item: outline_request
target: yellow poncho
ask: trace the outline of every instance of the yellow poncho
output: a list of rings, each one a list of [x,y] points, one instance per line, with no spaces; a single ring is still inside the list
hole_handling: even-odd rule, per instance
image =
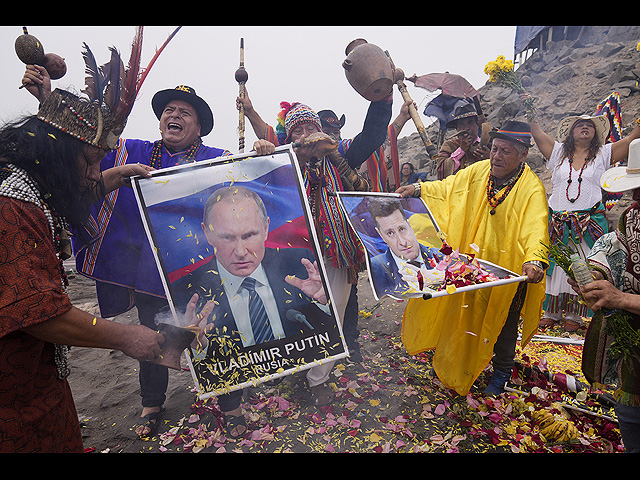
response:
[[[474,253],[468,245],[475,243],[480,249],[478,257],[520,274],[524,263],[533,260],[548,261],[544,245],[548,244],[548,214],[545,188],[534,172],[527,165],[522,175],[503,203],[495,208],[495,214],[491,215],[486,193],[491,161],[485,160],[474,164],[443,180],[423,183],[421,191],[422,197],[432,212],[440,228],[447,236],[447,243],[462,253]],[[512,284],[488,288],[426,300],[410,299],[404,314],[402,330],[402,339],[408,354],[415,354],[428,349],[435,349],[433,365],[440,380],[447,386],[466,396],[475,380],[491,360],[494,345],[504,324],[518,284]],[[526,299],[520,315],[524,318],[522,341],[524,346],[537,331],[545,293],[545,280],[538,284],[528,284]],[[421,231],[416,231],[417,236],[421,239]]]

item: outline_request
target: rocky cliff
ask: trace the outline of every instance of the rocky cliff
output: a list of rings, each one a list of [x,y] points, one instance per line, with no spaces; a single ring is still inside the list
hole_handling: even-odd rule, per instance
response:
[[[632,129],[634,120],[640,116],[640,52],[636,49],[640,38],[640,27],[634,26],[612,27],[586,27],[577,39],[548,42],[543,50],[539,48],[517,67],[516,71],[526,89],[534,96],[538,119],[544,130],[554,138],[557,124],[563,118],[570,115],[588,114],[593,115],[598,104],[613,92],[618,92],[621,102],[623,131],[625,135]],[[500,126],[505,120],[514,119],[525,120],[523,107],[517,95],[510,90],[495,83],[488,83],[477,89],[481,97],[481,104],[489,122],[495,126]],[[428,171],[430,179],[435,179],[425,148],[416,132],[401,138],[398,143],[401,163],[409,160],[421,171]],[[550,173],[546,170],[544,159],[535,146],[529,153],[528,162],[544,183],[550,196]],[[609,214],[610,223],[614,222],[622,209],[629,205],[630,201],[628,193]],[[438,136],[438,125],[434,124],[427,128],[430,137],[435,144]],[[411,131],[412,125],[405,126],[405,132]]]

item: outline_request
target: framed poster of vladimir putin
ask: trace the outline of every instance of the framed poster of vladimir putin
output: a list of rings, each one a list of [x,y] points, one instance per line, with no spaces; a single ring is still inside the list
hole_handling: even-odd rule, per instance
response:
[[[256,156],[249,154],[219,158],[157,171],[149,178],[136,177],[132,183],[146,230],[164,285],[171,313],[157,321],[189,329],[195,333],[195,338],[186,350],[186,357],[202,397],[221,394],[285,375],[347,356],[347,351],[333,304],[315,229],[311,227],[309,207],[295,155],[290,147],[279,147],[272,155]]]

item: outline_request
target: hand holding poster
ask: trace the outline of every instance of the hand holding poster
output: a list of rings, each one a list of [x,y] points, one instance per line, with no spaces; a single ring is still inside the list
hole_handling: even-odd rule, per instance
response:
[[[491,263],[475,258],[475,253],[463,254],[447,245],[443,239],[445,235],[440,230],[433,216],[421,198],[401,198],[397,195],[385,193],[340,192],[338,195],[342,206],[347,213],[351,223],[367,250],[367,261],[369,276],[376,299],[386,295],[396,298],[420,297],[429,298],[521,281],[525,278]]]
[[[326,277],[314,229],[309,228],[309,209],[293,151],[289,147],[279,149],[272,155],[257,157],[246,155],[160,170],[147,179],[135,178],[133,184],[143,219],[165,287],[174,322],[197,332],[196,339],[188,350],[188,360],[202,396],[216,395],[310,367],[328,359],[337,359],[347,355]]]

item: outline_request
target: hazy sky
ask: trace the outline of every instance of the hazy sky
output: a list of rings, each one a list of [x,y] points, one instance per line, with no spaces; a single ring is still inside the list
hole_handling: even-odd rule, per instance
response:
[[[151,109],[151,100],[155,92],[182,84],[189,85],[210,104],[214,115],[214,131],[203,139],[206,145],[238,151],[238,114],[235,103],[239,88],[234,76],[239,64],[240,38],[245,41],[245,67],[248,74],[247,90],[256,109],[265,121],[274,126],[281,101],[305,103],[315,110],[330,109],[347,118],[342,137],[349,138],[360,132],[369,102],[355,91],[347,81],[342,63],[345,58],[345,48],[352,39],[363,38],[389,52],[396,66],[408,76],[447,71],[464,76],[477,90],[488,80],[483,67],[499,55],[512,59],[516,27],[512,26],[269,26],[183,26],[155,64],[145,82],[123,135],[126,138],[159,139],[158,122]],[[46,52],[57,53],[65,58],[68,68],[67,75],[53,82],[55,88],[73,87],[77,92],[84,88],[84,64],[81,54],[83,41],[88,44],[100,65],[109,60],[109,45],[118,48],[126,64],[135,30],[134,26],[28,26],[29,33],[40,39]],[[14,41],[22,32],[22,26],[1,26],[0,31],[0,57],[2,61],[0,119],[3,123],[20,115],[37,112],[37,100],[24,90],[18,89],[25,67],[15,54]],[[149,26],[144,28],[143,65],[144,67],[175,26]],[[406,81],[409,92],[422,113],[427,92]],[[248,122],[246,128],[247,152],[256,138]],[[394,118],[403,100],[400,93],[394,88]],[[416,132],[415,126],[409,121],[400,137]]]

